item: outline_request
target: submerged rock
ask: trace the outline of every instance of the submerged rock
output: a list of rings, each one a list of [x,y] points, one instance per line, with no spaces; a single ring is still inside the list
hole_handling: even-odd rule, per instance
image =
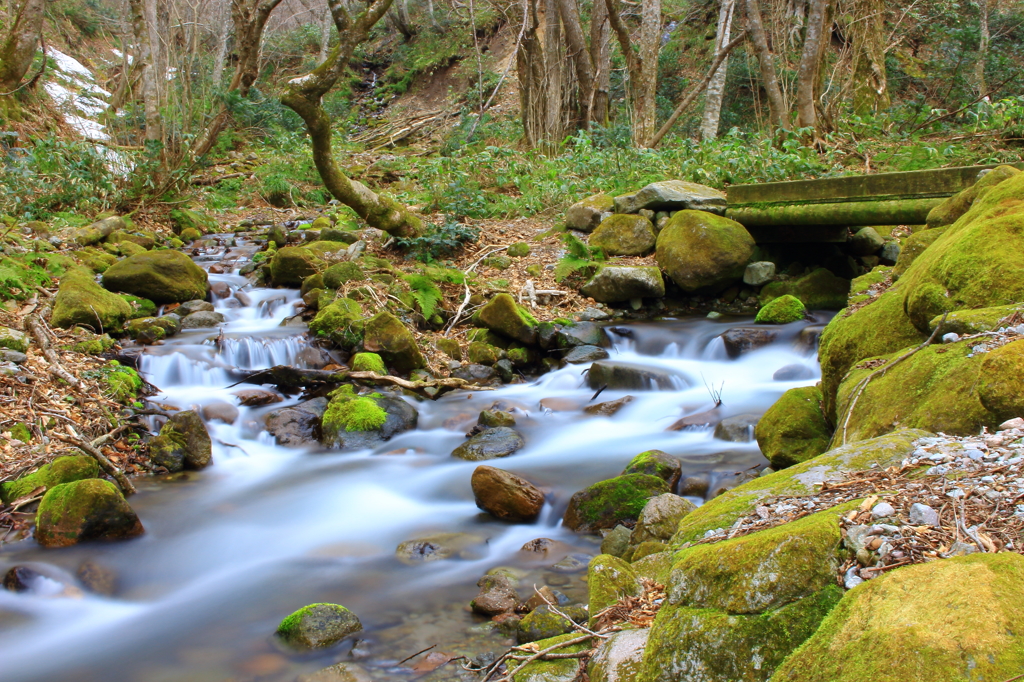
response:
[[[276,632],[276,636],[291,647],[299,649],[316,649],[328,647],[363,629],[359,618],[345,607],[335,604],[320,603],[306,606],[291,614],[282,620]]]
[[[512,428],[506,427],[496,427],[486,429],[473,436],[452,451],[452,456],[469,461],[480,461],[509,456],[524,446],[525,442],[520,434]]]
[[[588,387],[595,390],[603,387],[609,390],[674,390],[680,385],[687,385],[684,378],[667,370],[647,366],[628,363],[607,361],[597,361],[592,364],[587,374]]]
[[[327,408],[328,403],[327,399],[320,397],[301,403],[293,407],[283,408],[269,413],[265,419],[265,424],[268,431],[274,437],[277,444],[289,447],[302,447],[316,444],[318,440],[317,434],[320,426],[320,422]]]
[[[755,350],[770,345],[778,338],[778,331],[773,329],[753,327],[738,327],[727,330],[721,336],[727,355],[731,358],[737,358],[745,352]]]
[[[514,611],[520,599],[509,578],[500,574],[483,576],[476,584],[480,589],[478,594],[472,601],[470,605],[473,611],[485,616],[493,616]]]
[[[483,536],[467,533],[441,533],[422,538],[414,539],[401,543],[396,550],[396,556],[399,561],[408,565],[416,565],[427,562],[457,558],[478,558],[478,548],[487,541]]]
[[[35,537],[39,544],[45,547],[65,547],[89,540],[119,540],[135,537],[143,533],[144,529],[137,515],[114,485],[102,479],[93,478],[57,485],[47,491],[41,502],[37,512]]]
[[[755,428],[760,419],[760,415],[748,414],[744,414],[725,418],[716,425],[714,433],[714,437],[718,439],[733,442],[748,442],[754,440],[754,436]]]

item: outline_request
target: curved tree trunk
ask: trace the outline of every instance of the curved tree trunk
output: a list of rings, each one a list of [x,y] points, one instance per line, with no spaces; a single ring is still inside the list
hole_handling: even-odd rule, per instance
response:
[[[282,102],[297,113],[304,121],[311,138],[314,162],[326,187],[335,198],[349,206],[371,225],[398,237],[413,237],[422,231],[422,221],[405,207],[391,199],[376,194],[360,183],[349,179],[341,170],[333,157],[331,120],[322,105],[322,98],[336,83],[347,67],[355,48],[367,39],[370,29],[385,15],[392,0],[374,0],[353,19],[339,0],[329,0],[332,17],[339,33],[339,43],[324,62],[307,75],[288,81]]]
[[[0,94],[9,94],[17,89],[30,68],[36,53],[36,47],[41,37],[46,0],[24,0],[17,14],[8,37],[0,50]]]
[[[770,49],[764,29],[761,12],[758,0],[745,0],[745,6],[747,17],[747,30],[758,59],[763,83],[769,103],[771,125],[787,130],[791,127],[788,111],[778,80],[774,57]]]
[[[628,28],[622,19],[620,0],[606,0],[609,20],[615,33],[625,60],[629,77],[629,91],[634,145],[641,147],[650,145],[655,135],[656,113],[657,64],[661,36],[661,0],[641,0],[641,23],[637,48],[635,50]]]
[[[822,35],[824,28],[827,0],[809,0],[803,51],[798,69],[797,108],[797,127],[817,127],[817,116],[815,102],[815,93],[820,67]]]
[[[720,118],[724,97],[724,91],[728,66],[728,55],[721,60],[720,65],[715,71],[707,88],[707,92],[700,130],[700,137],[702,141],[714,140],[718,134]],[[716,59],[721,54],[726,45],[730,43],[730,38],[735,0],[722,0],[720,8],[716,37],[715,54]]]

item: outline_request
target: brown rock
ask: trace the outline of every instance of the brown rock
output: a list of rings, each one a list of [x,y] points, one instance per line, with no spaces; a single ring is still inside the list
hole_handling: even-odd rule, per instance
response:
[[[746,351],[755,350],[770,345],[778,336],[777,330],[754,327],[738,327],[729,330],[721,335],[727,354],[730,358],[736,358]]]
[[[481,588],[479,594],[471,601],[471,607],[474,612],[487,616],[494,616],[504,613],[512,612],[518,603],[519,597],[507,577],[500,575],[485,575],[478,581],[477,586]]]
[[[694,428],[709,427],[717,424],[722,418],[720,411],[716,408],[687,416],[678,420],[667,428],[668,431],[680,431],[689,428]]]
[[[227,424],[233,424],[239,418],[239,411],[237,407],[226,402],[218,401],[203,406],[202,411],[203,418],[207,421],[219,420]]]
[[[516,522],[529,522],[535,520],[543,507],[544,497],[540,490],[524,479],[508,472],[490,466],[480,465],[473,473],[471,483],[477,506],[499,519]]]
[[[623,407],[635,400],[633,396],[628,395],[613,401],[610,401],[589,406],[584,409],[585,413],[590,415],[605,416],[612,416]]]
[[[253,407],[271,404],[280,402],[284,399],[279,395],[270,391],[262,389],[245,389],[233,393],[238,399],[240,404],[246,406]]]

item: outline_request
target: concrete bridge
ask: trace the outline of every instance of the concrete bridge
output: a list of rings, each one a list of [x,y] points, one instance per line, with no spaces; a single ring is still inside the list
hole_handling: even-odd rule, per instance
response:
[[[964,167],[819,179],[815,180],[738,185],[728,188],[726,216],[743,224],[758,243],[796,242],[846,242],[848,228],[852,226],[923,225],[929,211],[943,200],[973,185],[980,172],[997,165],[981,165]],[[1024,162],[1011,165],[1024,170]]]

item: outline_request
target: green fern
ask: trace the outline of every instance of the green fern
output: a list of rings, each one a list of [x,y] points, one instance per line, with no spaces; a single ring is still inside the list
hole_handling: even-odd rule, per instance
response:
[[[568,251],[559,261],[555,268],[554,273],[556,281],[560,283],[577,273],[581,273],[588,277],[595,271],[599,261],[604,261],[606,257],[601,248],[591,247],[571,233],[566,233],[563,238],[563,243]]]
[[[443,294],[439,287],[433,282],[429,276],[420,274],[422,275],[408,275],[404,277],[405,280],[410,287],[411,293],[419,306],[421,312],[425,318],[429,320],[434,314],[437,308],[437,304],[443,300]]]

